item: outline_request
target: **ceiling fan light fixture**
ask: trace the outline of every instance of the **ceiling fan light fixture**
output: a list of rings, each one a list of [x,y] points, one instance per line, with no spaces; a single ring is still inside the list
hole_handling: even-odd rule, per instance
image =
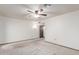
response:
[[[34,14],[35,19],[36,18],[39,18],[41,16],[37,14]]]

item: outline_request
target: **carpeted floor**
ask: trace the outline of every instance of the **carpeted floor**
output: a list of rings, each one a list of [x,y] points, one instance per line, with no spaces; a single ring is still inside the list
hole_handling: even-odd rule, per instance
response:
[[[43,39],[39,39],[37,40],[30,40],[17,43],[9,44],[1,46],[0,47],[0,55],[78,55],[79,53],[79,51],[74,50],[63,47],[56,45],[45,42]]]

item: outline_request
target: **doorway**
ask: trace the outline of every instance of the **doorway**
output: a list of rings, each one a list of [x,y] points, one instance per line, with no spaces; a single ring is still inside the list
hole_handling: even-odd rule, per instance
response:
[[[40,32],[39,36],[40,34],[40,38],[44,38],[44,25],[40,25],[39,28],[39,34]]]

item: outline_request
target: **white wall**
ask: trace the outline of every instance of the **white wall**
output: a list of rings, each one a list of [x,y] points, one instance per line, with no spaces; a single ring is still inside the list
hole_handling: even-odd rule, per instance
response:
[[[32,21],[24,20],[20,20],[12,19],[11,21],[11,19],[7,21],[7,30],[6,28],[7,32],[7,38],[6,38],[8,42],[12,41],[16,41],[28,39],[37,38],[38,36],[38,30],[36,29],[35,31],[32,27],[33,25]]]
[[[13,19],[13,18],[2,17],[2,19],[0,19],[0,43],[4,43],[17,41],[22,40],[30,39],[34,38],[38,38],[40,36],[38,35],[39,33],[38,29],[34,29],[32,28],[33,24],[32,21],[24,20]],[[3,22],[4,19],[4,24]],[[2,42],[2,41],[3,41],[4,42]]]
[[[6,41],[5,37],[6,39],[5,32],[5,27],[6,29],[5,25],[5,21],[6,20],[2,19],[2,17],[0,17],[0,43],[4,42],[5,41]]]
[[[57,16],[53,18],[47,19],[46,22],[45,35],[45,40],[50,42],[65,46],[70,47],[75,49],[79,49],[79,11],[75,11],[75,12],[68,13],[63,15]]]

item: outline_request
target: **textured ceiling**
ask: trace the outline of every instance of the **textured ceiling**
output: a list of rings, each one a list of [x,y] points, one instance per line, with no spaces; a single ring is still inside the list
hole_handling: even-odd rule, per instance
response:
[[[41,17],[41,19],[46,19],[52,17],[53,17],[67,13],[74,11],[75,11],[79,10],[79,5],[77,4],[52,4],[51,6],[45,7],[43,5],[37,4],[1,4],[0,7],[0,16],[10,17],[18,19],[20,19],[24,20],[25,18],[25,20],[32,19],[37,19],[32,16],[30,16],[26,10],[28,9],[33,11],[38,9],[43,8],[44,9],[44,13],[47,13],[49,15],[46,17]]]

